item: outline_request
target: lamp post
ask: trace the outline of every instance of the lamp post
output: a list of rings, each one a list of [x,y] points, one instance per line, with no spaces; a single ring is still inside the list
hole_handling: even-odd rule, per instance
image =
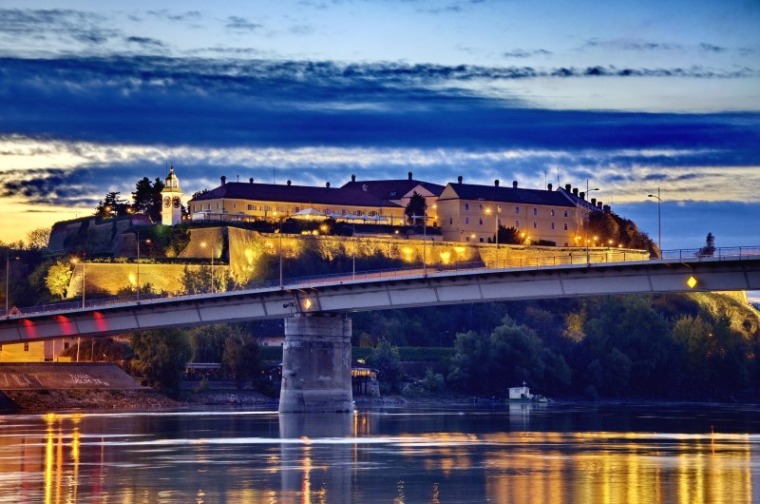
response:
[[[140,278],[140,270],[141,248],[140,232],[141,231],[137,230],[137,266],[136,289],[136,296],[138,304],[140,300],[141,289]],[[144,241],[148,244],[152,243],[149,238]]]
[[[210,282],[210,289],[213,294],[215,292],[214,281],[214,249],[212,244],[210,247],[211,275]],[[201,243],[201,248],[205,249],[207,245],[205,241]]]
[[[10,307],[9,302],[9,296],[10,274],[10,258],[11,250],[9,247],[6,252],[6,264],[5,287],[5,312],[6,318],[9,317],[9,311]],[[18,257],[14,257],[14,261],[18,259]]]
[[[279,285],[282,290],[284,284],[283,277],[283,261],[282,238],[282,225],[277,231],[278,235],[279,268]]]
[[[498,235],[499,231],[499,221],[500,207],[497,205],[495,205],[495,210],[492,211],[490,207],[485,209],[485,213],[489,214],[493,213],[494,219],[494,225],[496,252],[496,267],[499,268],[499,239]]]
[[[84,257],[81,261],[82,265],[82,305],[81,303],[82,308],[85,308],[86,300],[86,263]],[[75,265],[79,263],[79,259],[75,257],[72,259],[72,263]]]
[[[661,233],[661,203],[662,201],[660,195],[660,189],[658,186],[656,195],[652,194],[648,194],[648,198],[654,198],[657,200],[658,216],[658,245],[660,257],[662,259]]]
[[[585,195],[586,199],[586,209],[585,230],[586,252],[587,265],[590,265],[589,240],[588,233],[588,229],[590,218],[590,204],[588,203],[590,191],[598,191],[600,188],[589,188],[589,181],[587,178],[586,185],[586,191]]]

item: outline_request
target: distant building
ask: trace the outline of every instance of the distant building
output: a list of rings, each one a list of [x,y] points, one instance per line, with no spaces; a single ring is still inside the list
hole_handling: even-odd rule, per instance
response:
[[[519,233],[524,243],[551,243],[561,246],[578,246],[582,227],[589,212],[602,210],[584,201],[584,194],[573,193],[569,188],[553,191],[550,183],[546,190],[519,188],[516,181],[509,187],[501,187],[498,180],[491,186],[465,184],[460,176],[458,183],[448,183],[438,199],[438,213],[443,239],[447,241],[469,241],[491,243],[495,240],[498,225],[505,228],[514,227]]]
[[[351,175],[351,181],[341,187],[347,189],[360,190],[371,194],[379,198],[396,204],[405,209],[414,193],[426,198],[428,225],[436,225],[438,221],[437,214],[437,200],[446,186],[423,181],[415,180],[411,171],[406,179],[391,179],[363,180],[357,181],[355,175]]]
[[[348,188],[319,187],[294,185],[289,181],[285,184],[269,184],[255,183],[251,178],[247,183],[227,182],[225,177],[221,177],[221,186],[190,199],[189,206],[192,220],[247,221],[260,220],[276,222],[304,212],[311,212],[316,210],[316,214],[337,219],[351,219],[390,224],[402,224],[404,208],[398,204],[378,197],[369,192]]]

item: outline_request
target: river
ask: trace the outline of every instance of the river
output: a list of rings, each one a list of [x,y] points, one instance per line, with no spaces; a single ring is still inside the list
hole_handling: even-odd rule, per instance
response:
[[[552,404],[546,405],[495,405],[488,407],[397,408],[332,415],[280,415],[272,411],[212,409],[163,412],[79,412],[0,416],[0,502],[93,503],[396,503],[741,503],[760,502],[760,406],[651,404]]]

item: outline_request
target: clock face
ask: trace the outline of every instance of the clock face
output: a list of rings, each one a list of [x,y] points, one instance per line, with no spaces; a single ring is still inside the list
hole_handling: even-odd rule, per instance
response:
[[[169,197],[165,197],[164,200],[164,207],[168,207],[167,208],[171,206],[171,198]]]
[[[173,198],[173,204],[174,208],[179,208],[181,203],[179,198],[178,197],[174,197],[176,198]]]

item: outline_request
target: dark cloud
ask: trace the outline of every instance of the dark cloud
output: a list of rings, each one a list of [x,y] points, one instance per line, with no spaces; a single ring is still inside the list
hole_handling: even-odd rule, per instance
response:
[[[631,39],[602,40],[594,38],[589,40],[584,44],[583,48],[597,48],[630,51],[680,51],[684,49],[683,45],[678,44],[659,42],[653,42]]]
[[[88,45],[100,45],[119,36],[119,31],[112,29],[106,28],[107,18],[98,14],[62,9],[38,10],[14,9],[0,9],[0,37],[10,37],[29,36],[29,34],[37,34],[37,38],[64,40],[71,40]]]
[[[165,44],[161,41],[153,38],[132,36],[126,38],[126,42],[137,45],[145,49],[155,50],[158,49],[164,49],[166,48]]]
[[[699,44],[699,48],[702,52],[715,53],[723,53],[728,51],[727,48],[706,43]]]
[[[251,22],[245,18],[237,16],[231,16],[226,19],[225,27],[232,30],[241,31],[252,31],[260,29],[263,26],[260,24]]]
[[[528,58],[534,56],[545,56],[552,55],[552,52],[544,49],[529,50],[519,49],[516,49],[503,53],[503,56],[507,58],[516,58],[521,59]]]
[[[567,78],[714,75],[702,70],[624,71],[601,66],[588,69],[558,68],[547,73],[528,68],[504,68],[393,64],[339,65],[327,62],[263,61],[231,62],[138,57],[134,58],[49,60],[0,59],[0,134],[16,134],[87,141],[177,145],[266,146],[423,146],[573,149],[602,148],[614,149],[651,147],[715,149],[715,162],[734,164],[757,159],[758,114],[711,114],[695,115],[535,110],[522,102],[480,97],[458,87],[457,82],[527,78],[539,75]]]

